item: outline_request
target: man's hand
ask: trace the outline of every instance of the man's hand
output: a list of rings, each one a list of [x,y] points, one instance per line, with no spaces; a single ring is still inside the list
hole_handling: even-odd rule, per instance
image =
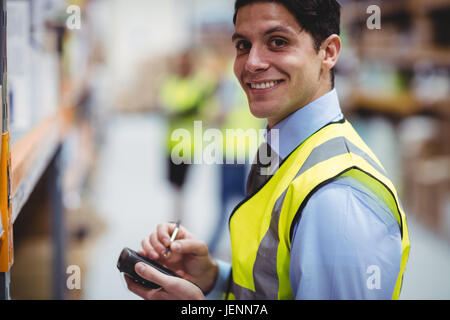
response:
[[[210,292],[215,283],[218,272],[218,268],[217,264],[211,257],[206,243],[197,239],[181,225],[174,243],[170,243],[170,238],[176,225],[169,223],[159,224],[156,231],[142,241],[143,250],[138,253],[145,255],[172,270],[185,279],[196,284],[204,292]],[[165,249],[170,245],[170,251],[167,256],[162,255]],[[187,284],[192,285],[192,283]]]
[[[161,286],[161,288],[155,289],[148,289],[134,282],[126,275],[125,278],[129,290],[141,297],[148,300],[201,300],[205,298],[200,288],[188,281],[180,278],[166,275],[155,269],[143,263],[137,263],[134,270],[142,277]]]

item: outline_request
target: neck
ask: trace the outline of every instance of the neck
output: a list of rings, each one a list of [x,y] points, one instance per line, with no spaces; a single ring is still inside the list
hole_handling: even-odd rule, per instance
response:
[[[280,118],[267,118],[268,126],[269,131],[271,129],[278,123],[300,109],[314,101],[318,99],[327,93],[334,89],[330,85],[328,86],[322,86],[316,91],[314,95],[313,95],[304,103],[300,106],[296,108],[288,114]]]

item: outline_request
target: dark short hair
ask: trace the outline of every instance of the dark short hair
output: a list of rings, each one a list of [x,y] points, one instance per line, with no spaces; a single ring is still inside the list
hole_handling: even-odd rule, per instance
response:
[[[285,6],[287,10],[291,12],[301,27],[311,35],[314,41],[316,51],[318,51],[323,41],[333,34],[340,35],[340,4],[335,0],[236,0],[235,5],[235,9],[233,19],[233,23],[235,24],[238,11],[241,7],[252,3],[261,2],[268,2],[279,3]],[[334,88],[334,69],[331,70],[332,81],[332,85]]]

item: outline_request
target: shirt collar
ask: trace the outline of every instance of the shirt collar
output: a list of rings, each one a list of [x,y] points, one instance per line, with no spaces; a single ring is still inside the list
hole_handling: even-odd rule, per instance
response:
[[[343,116],[340,106],[337,94],[336,89],[332,90],[293,113],[275,125],[272,129],[268,130],[266,138],[268,143],[272,148],[275,144],[275,150],[279,155],[284,160],[290,153],[310,136],[324,126],[331,122],[341,120]],[[272,145],[272,136],[277,137],[273,133],[274,128],[278,130],[278,137],[279,145],[277,148],[275,141]]]

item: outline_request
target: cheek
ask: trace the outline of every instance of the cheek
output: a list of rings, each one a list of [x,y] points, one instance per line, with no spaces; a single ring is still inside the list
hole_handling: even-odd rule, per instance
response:
[[[295,72],[290,74],[296,75],[296,78],[303,78],[307,79],[313,75],[318,74],[316,70],[320,70],[320,60],[315,52],[311,50],[296,50],[289,55],[285,57],[283,62],[287,69],[285,69],[291,71],[295,70]]]
[[[236,57],[234,62],[233,69],[235,75],[237,79],[241,82],[241,76],[242,72],[243,64],[244,63],[242,58],[238,57]]]
[[[297,72],[291,73],[291,77],[292,85],[289,89],[293,91],[293,94],[301,94],[302,91],[307,90],[317,82],[319,77],[320,70],[317,66],[316,62],[313,60],[300,59],[295,62],[294,60],[290,66],[291,70],[295,70]]]

